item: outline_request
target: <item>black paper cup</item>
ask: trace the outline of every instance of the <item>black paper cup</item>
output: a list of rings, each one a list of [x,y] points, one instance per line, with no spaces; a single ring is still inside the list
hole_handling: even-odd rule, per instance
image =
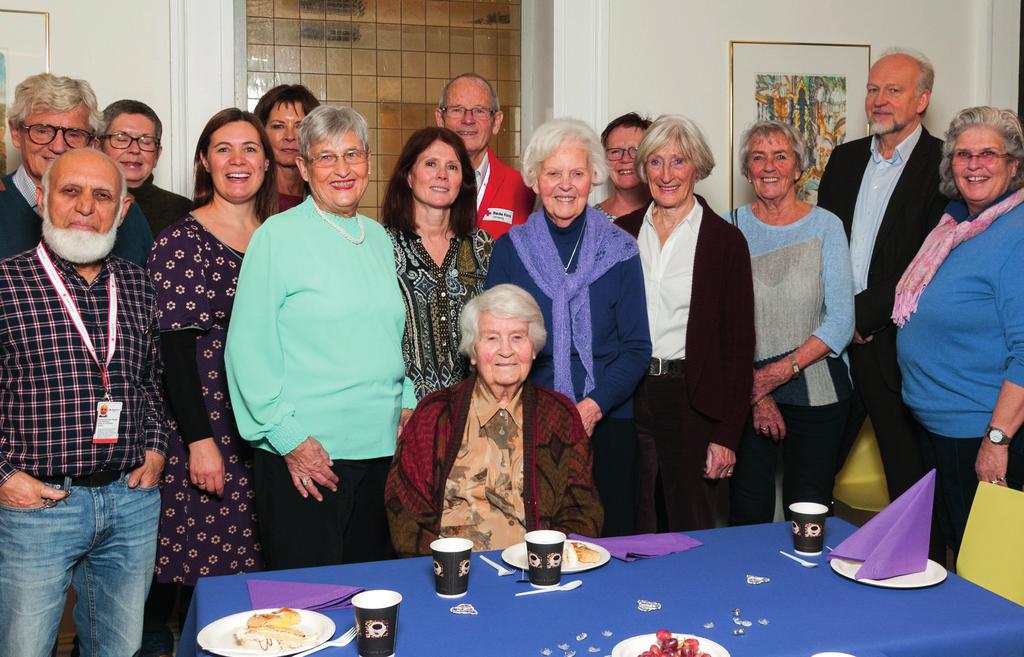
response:
[[[825,535],[825,521],[829,508],[824,504],[809,502],[799,502],[788,505],[791,514],[794,549],[798,554],[812,556],[821,554],[823,548]]]
[[[564,533],[552,530],[536,530],[526,534],[525,539],[527,550],[527,560],[529,567],[529,579],[532,586],[540,588],[554,586],[560,583],[561,568],[563,548],[566,537]]]
[[[446,598],[455,598],[464,596],[468,589],[468,585],[470,566],[470,560],[473,544],[470,540],[463,538],[441,538],[434,541],[430,545],[433,557],[433,568],[435,576],[435,589],[438,596]]]
[[[400,593],[388,590],[367,590],[352,597],[356,627],[357,650],[359,657],[392,657],[395,653],[395,645],[397,633],[398,612],[402,597]]]

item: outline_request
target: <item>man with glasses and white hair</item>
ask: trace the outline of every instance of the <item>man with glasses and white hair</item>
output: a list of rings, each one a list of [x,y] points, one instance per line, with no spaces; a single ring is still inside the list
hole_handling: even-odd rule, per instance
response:
[[[43,175],[36,197],[42,216],[42,241],[34,248],[0,261],[0,408],[0,626],[0,652],[21,657],[50,657],[69,585],[78,593],[74,617],[83,657],[132,656],[140,646],[144,603],[153,572],[160,501],[158,486],[168,439],[160,388],[155,292],[146,271],[110,253],[130,203],[123,174],[110,158],[97,150],[82,148],[60,155]]]
[[[21,152],[23,162],[16,171],[0,180],[0,259],[34,248],[39,243],[42,229],[36,192],[48,165],[66,151],[91,146],[102,123],[95,95],[89,83],[83,80],[43,73],[28,77],[17,86],[14,101],[9,110],[9,129],[13,145]],[[113,254],[145,267],[152,241],[152,236],[141,211],[133,203],[117,234]]]
[[[103,111],[104,132],[98,138],[102,150],[118,163],[125,175],[129,189],[136,203],[143,212],[154,237],[172,223],[186,215],[192,210],[193,204],[190,199],[158,187],[153,182],[153,171],[162,153],[161,143],[163,126],[159,117],[149,105],[137,100],[123,99],[108,105]]]
[[[926,473],[919,442],[921,430],[902,400],[901,379],[896,356],[896,329],[891,319],[896,284],[941,215],[946,201],[939,191],[939,167],[943,142],[926,131],[921,121],[930,101],[934,77],[933,65],[921,53],[893,48],[885,52],[869,70],[864,107],[872,135],[835,147],[820,181],[818,205],[836,214],[843,222],[850,243],[855,297],[855,335],[847,350],[854,390],[843,448],[848,450],[867,415],[871,420],[877,437],[891,500],[903,493]],[[937,540],[933,558],[946,556]]]
[[[463,140],[475,169],[477,188],[477,226],[485,230],[496,239],[505,234],[511,226],[524,223],[533,209],[535,194],[525,185],[519,172],[500,161],[489,146],[492,137],[499,133],[503,119],[496,90],[488,80],[476,73],[463,73],[447,83],[442,92],[435,114],[437,127],[446,127],[457,133]]]

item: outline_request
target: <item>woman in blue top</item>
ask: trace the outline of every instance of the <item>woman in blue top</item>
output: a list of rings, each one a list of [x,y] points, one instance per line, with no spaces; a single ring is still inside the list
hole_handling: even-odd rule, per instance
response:
[[[1021,488],[1024,477],[1024,439],[1019,432],[1024,416],[1024,204],[1024,170],[1024,130],[1013,111],[978,106],[963,110],[952,121],[946,135],[940,167],[940,190],[953,199],[897,286],[893,319],[900,328],[897,336],[898,359],[903,377],[902,392],[908,406],[930,435],[930,443],[938,472],[938,485],[945,503],[947,542],[958,551],[978,480]]]
[[[841,355],[853,336],[854,320],[852,269],[846,237],[839,217],[796,198],[796,184],[805,168],[805,146],[801,135],[788,124],[761,120],[748,129],[741,140],[740,160],[743,173],[752,184],[758,200],[731,213],[749,245],[754,286],[756,340],[751,422],[747,425],[739,447],[731,489],[730,521],[733,525],[770,522],[774,516],[776,448],[781,442],[785,464],[783,480],[784,511],[789,518],[788,504],[803,500],[831,505],[835,465],[852,392],[847,366]]]
[[[586,203],[593,184],[600,184],[607,176],[608,166],[598,137],[590,127],[575,119],[555,119],[539,127],[523,154],[524,178],[540,198],[543,208],[494,244],[486,287],[510,282],[526,289],[540,304],[550,339],[538,355],[529,380],[562,393],[575,401],[587,432],[592,436],[595,480],[605,512],[604,536],[632,534],[635,508],[633,470],[635,442],[631,396],[649,364],[651,353],[642,270],[635,240]]]

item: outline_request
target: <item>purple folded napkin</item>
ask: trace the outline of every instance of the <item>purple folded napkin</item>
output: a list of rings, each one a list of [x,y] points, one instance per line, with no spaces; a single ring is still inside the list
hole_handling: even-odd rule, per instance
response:
[[[569,539],[587,541],[601,546],[608,550],[611,555],[621,560],[628,562],[636,560],[657,557],[672,553],[685,551],[702,545],[701,542],[679,533],[666,533],[662,534],[644,534],[628,536],[603,538],[590,538],[570,533]]]
[[[835,548],[827,557],[864,562],[855,575],[856,579],[885,579],[901,575],[923,572],[927,567],[936,471],[933,469],[903,494],[862,527]]]
[[[365,589],[342,585],[256,579],[250,579],[247,583],[253,609],[285,607],[318,611],[351,607],[351,597]]]

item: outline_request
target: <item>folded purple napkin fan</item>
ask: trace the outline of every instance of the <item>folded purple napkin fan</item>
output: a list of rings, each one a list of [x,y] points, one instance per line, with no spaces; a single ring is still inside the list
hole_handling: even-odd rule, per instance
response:
[[[860,569],[854,574],[855,579],[869,579],[878,580],[925,571],[927,567],[936,471],[933,469],[903,494],[834,549],[827,557],[862,562]]]
[[[590,538],[570,533],[570,539],[590,542],[604,547],[614,557],[627,562],[642,559],[657,557],[672,553],[685,551],[703,545],[701,542],[679,533],[666,533],[662,534],[644,534],[628,536],[604,538]]]
[[[341,585],[256,579],[250,579],[247,583],[253,609],[289,607],[290,608],[320,611],[351,607],[351,598],[364,588]]]

